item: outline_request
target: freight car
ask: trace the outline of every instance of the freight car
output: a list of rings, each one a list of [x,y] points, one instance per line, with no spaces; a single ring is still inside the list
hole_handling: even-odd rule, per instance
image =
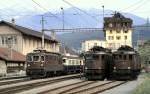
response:
[[[58,53],[48,52],[45,50],[35,50],[31,53],[28,53],[26,59],[27,65],[26,72],[27,76],[34,77],[42,77],[51,76],[56,74],[60,74],[63,73],[63,69],[64,69],[62,62],[62,58],[61,54]]]
[[[40,50],[35,50],[31,53],[28,53],[27,56],[26,60],[27,64],[26,73],[27,75],[33,78],[45,77],[50,76],[62,75],[66,74],[77,73],[81,72],[83,66],[83,62],[82,58],[70,56],[63,56],[63,55],[59,53],[47,52],[46,50],[42,50],[38,49]]]
[[[113,53],[114,62],[113,67],[114,67],[112,72],[111,75],[112,78],[115,79],[123,80],[136,79],[138,75],[140,72],[141,67],[139,66],[141,65],[140,60],[139,54],[132,48],[128,46],[124,45],[125,46],[121,46],[117,51]]]
[[[89,80],[102,80],[109,76],[109,73],[112,69],[113,68],[111,64],[112,59],[111,56],[111,52],[108,50],[102,47],[96,46],[95,46],[91,49],[90,50],[90,51],[84,53],[85,63],[84,70],[84,74],[85,78],[87,78]]]

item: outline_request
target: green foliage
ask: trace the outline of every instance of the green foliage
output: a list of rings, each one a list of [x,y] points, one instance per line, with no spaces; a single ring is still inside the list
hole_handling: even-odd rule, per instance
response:
[[[149,60],[150,62],[150,40],[149,40],[145,42],[144,45],[139,46],[139,52],[141,57],[141,61],[144,63],[148,62]]]
[[[145,76],[146,78],[143,83],[136,88],[132,93],[133,94],[150,94],[150,90],[149,92],[150,88],[150,81],[149,77],[150,79],[150,74],[146,74]]]

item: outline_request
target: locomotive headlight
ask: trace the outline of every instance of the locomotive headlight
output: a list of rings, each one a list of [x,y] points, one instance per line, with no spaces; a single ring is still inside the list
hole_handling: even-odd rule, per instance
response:
[[[84,68],[87,69],[87,67]]]
[[[42,62],[40,66],[44,66]]]
[[[131,69],[131,67],[128,67],[128,69]]]
[[[101,67],[97,68],[100,69],[101,69]]]
[[[116,67],[113,68],[116,69]]]
[[[28,67],[30,67],[30,64],[27,64]]]

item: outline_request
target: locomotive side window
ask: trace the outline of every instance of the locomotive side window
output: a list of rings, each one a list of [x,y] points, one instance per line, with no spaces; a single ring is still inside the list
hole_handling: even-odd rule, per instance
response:
[[[93,55],[93,59],[99,59],[99,56],[97,55]]]
[[[39,59],[40,61],[39,56],[33,56],[33,61],[39,61]]]
[[[118,57],[117,55],[116,55],[114,55],[114,59],[116,59],[117,61]]]
[[[131,55],[129,55],[129,60],[132,60],[133,58],[133,56]]]
[[[119,59],[122,59],[122,55],[119,55]]]
[[[84,57],[87,59],[94,59],[91,57],[93,56],[88,54]]]
[[[103,55],[102,54],[101,59],[104,60],[105,56]]]
[[[126,60],[127,58],[127,56],[125,55],[123,55],[123,59]]]

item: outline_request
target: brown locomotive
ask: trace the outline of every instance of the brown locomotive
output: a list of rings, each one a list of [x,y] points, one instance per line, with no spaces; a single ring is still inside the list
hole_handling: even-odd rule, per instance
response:
[[[99,79],[103,80],[105,78],[110,79],[123,80],[136,79],[139,73],[140,73],[141,65],[139,54],[132,48],[128,46],[121,46],[117,51],[112,53],[109,51],[101,47],[97,47],[96,46],[96,51],[90,50],[92,51],[85,52],[84,58],[85,57],[84,75],[87,79],[91,80]],[[94,50],[95,48],[95,47],[93,48]],[[97,50],[100,49],[102,50]]]
[[[139,73],[140,73],[141,65],[139,54],[132,48],[128,46],[121,46],[117,51],[113,53],[114,62],[113,67],[114,67],[111,75],[113,77],[111,78],[118,79],[136,79]]]
[[[43,77],[50,76],[55,74],[59,74],[63,72],[63,69],[62,58],[61,54],[58,53],[48,52],[45,50],[34,50],[34,52],[32,53],[27,54],[27,63],[26,74],[31,77]]]
[[[94,48],[93,48],[89,51],[85,53],[84,52],[85,61],[84,72],[84,76],[89,80],[98,80],[98,79],[102,80],[107,76],[109,75],[109,69],[111,69],[111,66],[108,66],[109,63],[111,63],[111,54],[108,52],[102,47],[95,46]]]
[[[74,73],[78,73],[82,71],[83,65],[82,58],[78,57],[68,56],[64,56],[61,54],[60,53],[48,52],[46,50],[38,49],[40,50],[35,50],[32,52],[27,54],[27,58],[26,59],[27,65],[26,72],[27,76],[31,77],[32,78],[38,78],[52,76],[68,74],[69,72],[69,74]]]

